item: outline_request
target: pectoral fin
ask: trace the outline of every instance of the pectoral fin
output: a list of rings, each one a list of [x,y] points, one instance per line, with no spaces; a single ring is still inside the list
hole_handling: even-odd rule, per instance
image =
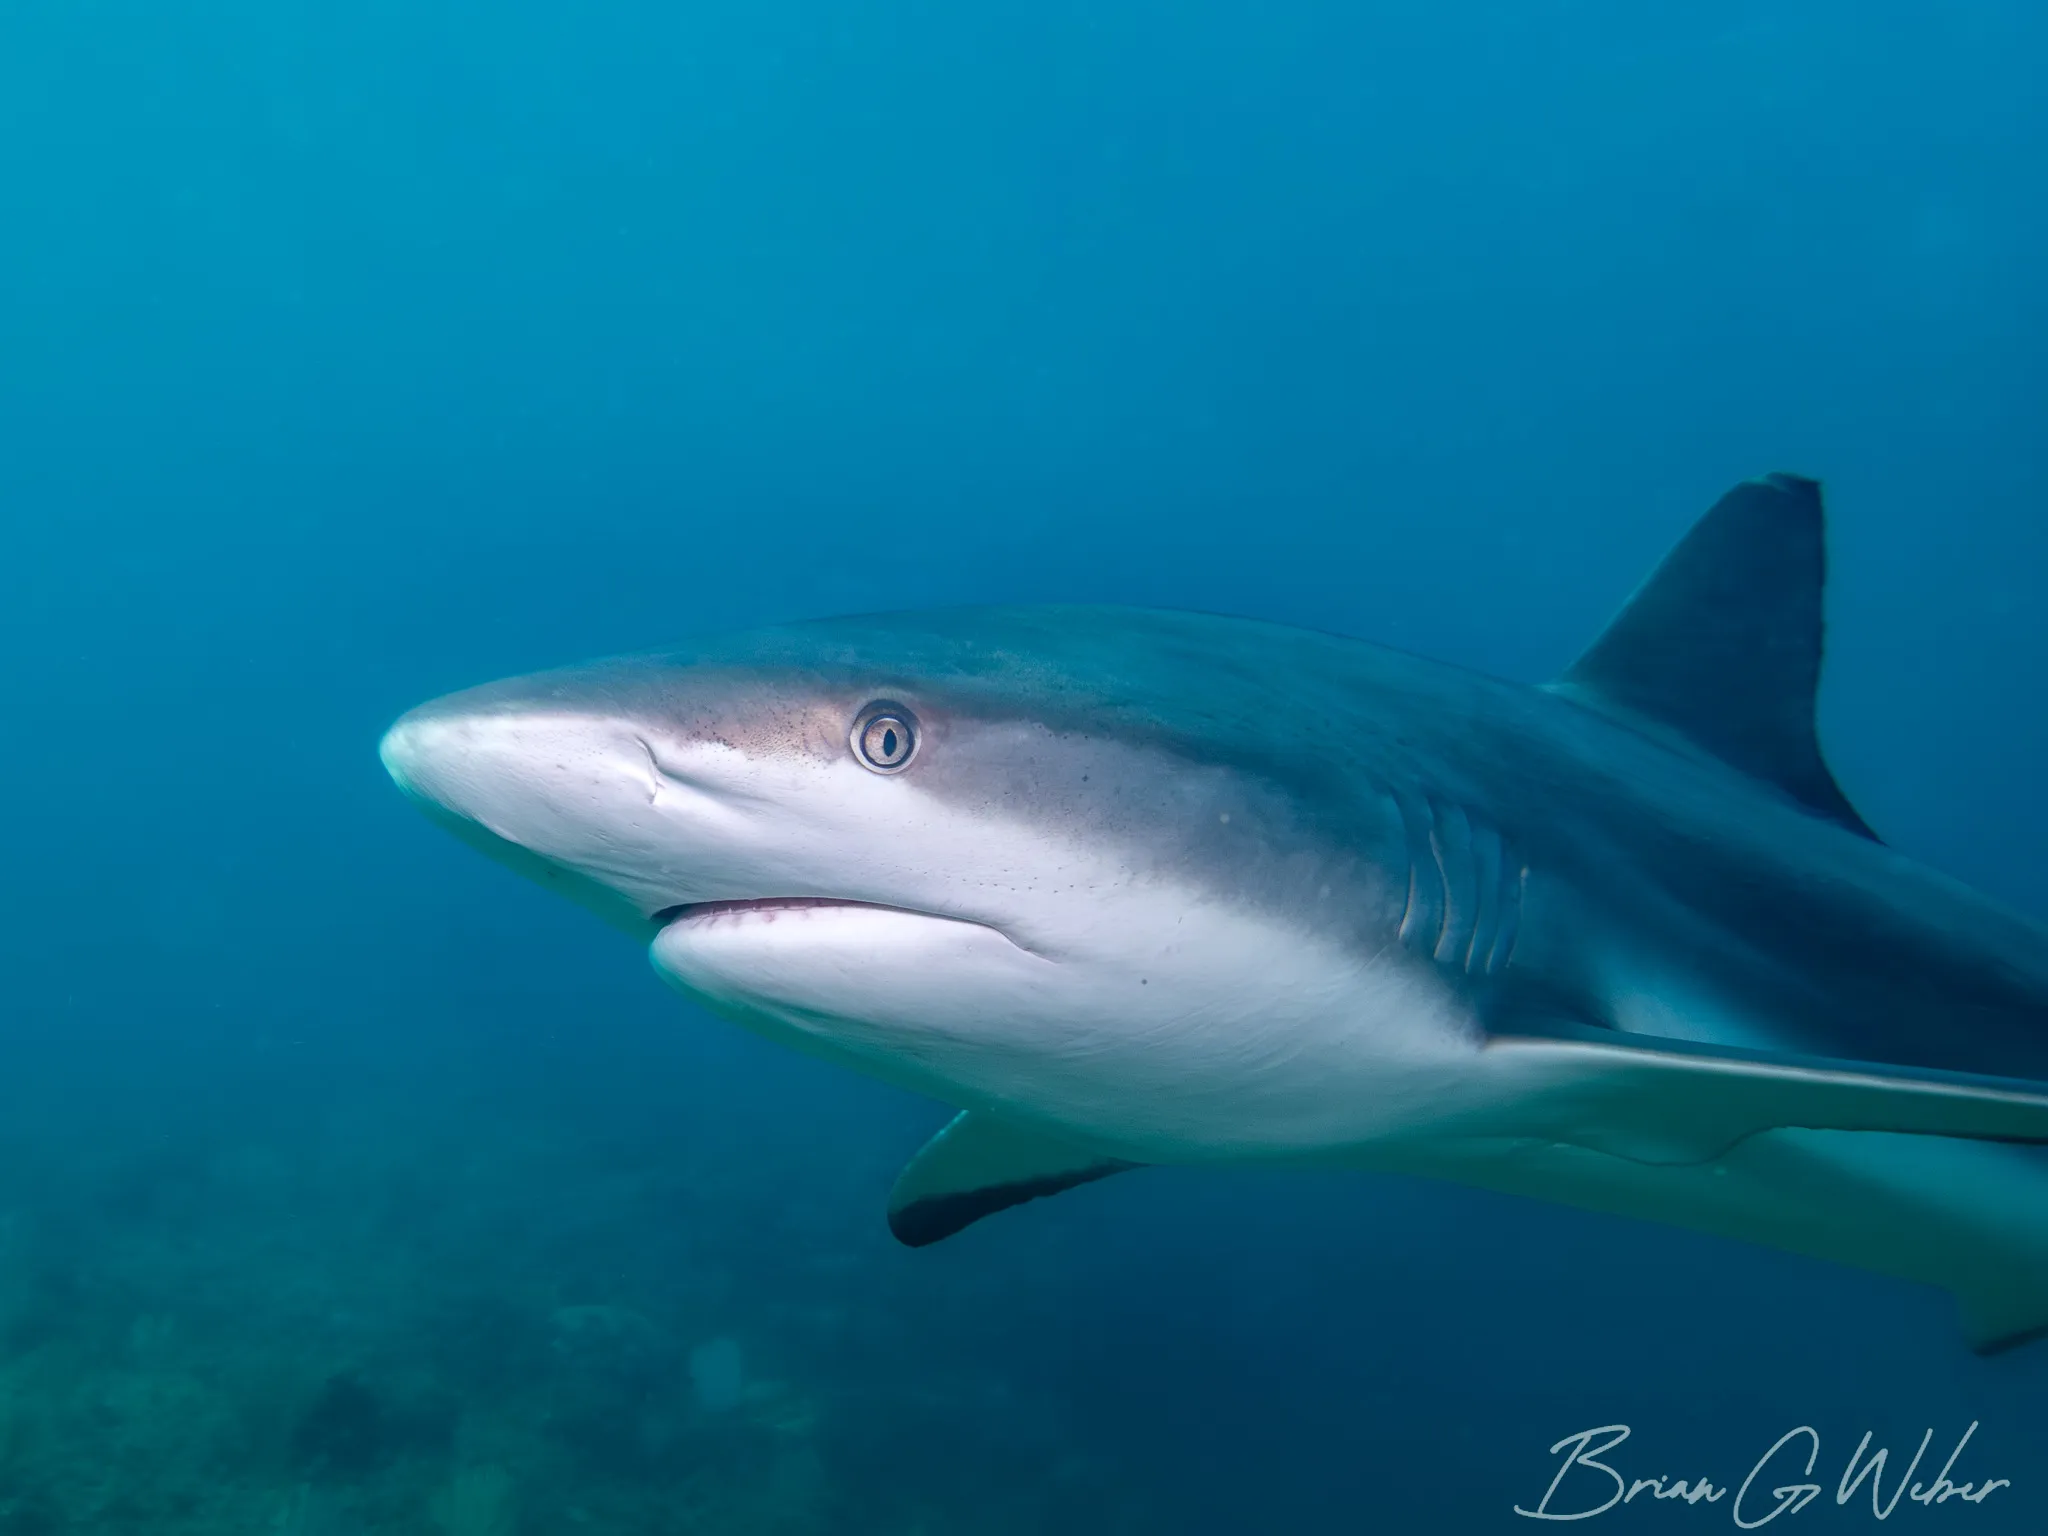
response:
[[[1570,1144],[1643,1163],[1675,1165],[1708,1162],[1753,1134],[1779,1128],[1892,1132],[1999,1142],[2048,1144],[2048,1085],[1882,1065],[1777,1057],[1639,1036],[1611,1039],[1496,1036],[1480,1053],[1498,1114],[1491,1131]]]
[[[891,1192],[887,1217],[892,1232],[904,1245],[919,1247],[940,1241],[993,1212],[1090,1182],[1139,1165],[1098,1155],[976,1110],[960,1113],[910,1160]]]

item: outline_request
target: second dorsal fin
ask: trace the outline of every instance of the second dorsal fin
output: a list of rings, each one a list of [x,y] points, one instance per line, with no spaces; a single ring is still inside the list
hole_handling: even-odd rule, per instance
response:
[[[1590,706],[1670,727],[1701,749],[1786,793],[1812,812],[1868,837],[1876,837],[1838,787],[1819,750],[1814,711],[1822,654],[1826,550],[1819,483],[1786,473],[1737,485],[1709,510],[1662,562],[1590,648],[1551,687]]]

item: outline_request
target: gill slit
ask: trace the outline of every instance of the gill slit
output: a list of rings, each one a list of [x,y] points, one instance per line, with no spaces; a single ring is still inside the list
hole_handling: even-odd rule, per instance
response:
[[[1529,870],[1500,832],[1454,803],[1430,797],[1392,796],[1408,846],[1407,890],[1399,930],[1401,944],[1445,967],[1472,976],[1495,976],[1511,963],[1519,935]]]

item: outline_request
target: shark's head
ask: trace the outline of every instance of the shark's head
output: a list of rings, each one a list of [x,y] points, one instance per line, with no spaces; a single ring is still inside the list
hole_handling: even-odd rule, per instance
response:
[[[1390,1057],[1430,1057],[1466,1034],[1450,995],[1394,941],[1406,893],[1409,850],[1395,805],[1300,743],[1318,701],[1286,698],[1259,656],[1275,631],[1213,620],[1101,610],[1019,609],[850,620],[753,632],[675,653],[539,674],[447,696],[404,715],[383,739],[382,757],[399,786],[462,836],[648,940],[656,969],[687,992],[753,1027],[961,1105],[1001,1106],[1130,1154],[1273,1151],[1328,1141],[1340,1097],[1302,1089],[1359,1029],[1380,1030]],[[1228,1100],[1236,1146],[1213,1148],[1216,1101]]]

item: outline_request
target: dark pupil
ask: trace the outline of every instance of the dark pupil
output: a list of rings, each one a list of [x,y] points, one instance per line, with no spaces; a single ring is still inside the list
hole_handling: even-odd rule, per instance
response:
[[[897,736],[894,729],[885,728],[882,740],[882,750],[881,755],[885,758],[893,758],[897,751]]]

